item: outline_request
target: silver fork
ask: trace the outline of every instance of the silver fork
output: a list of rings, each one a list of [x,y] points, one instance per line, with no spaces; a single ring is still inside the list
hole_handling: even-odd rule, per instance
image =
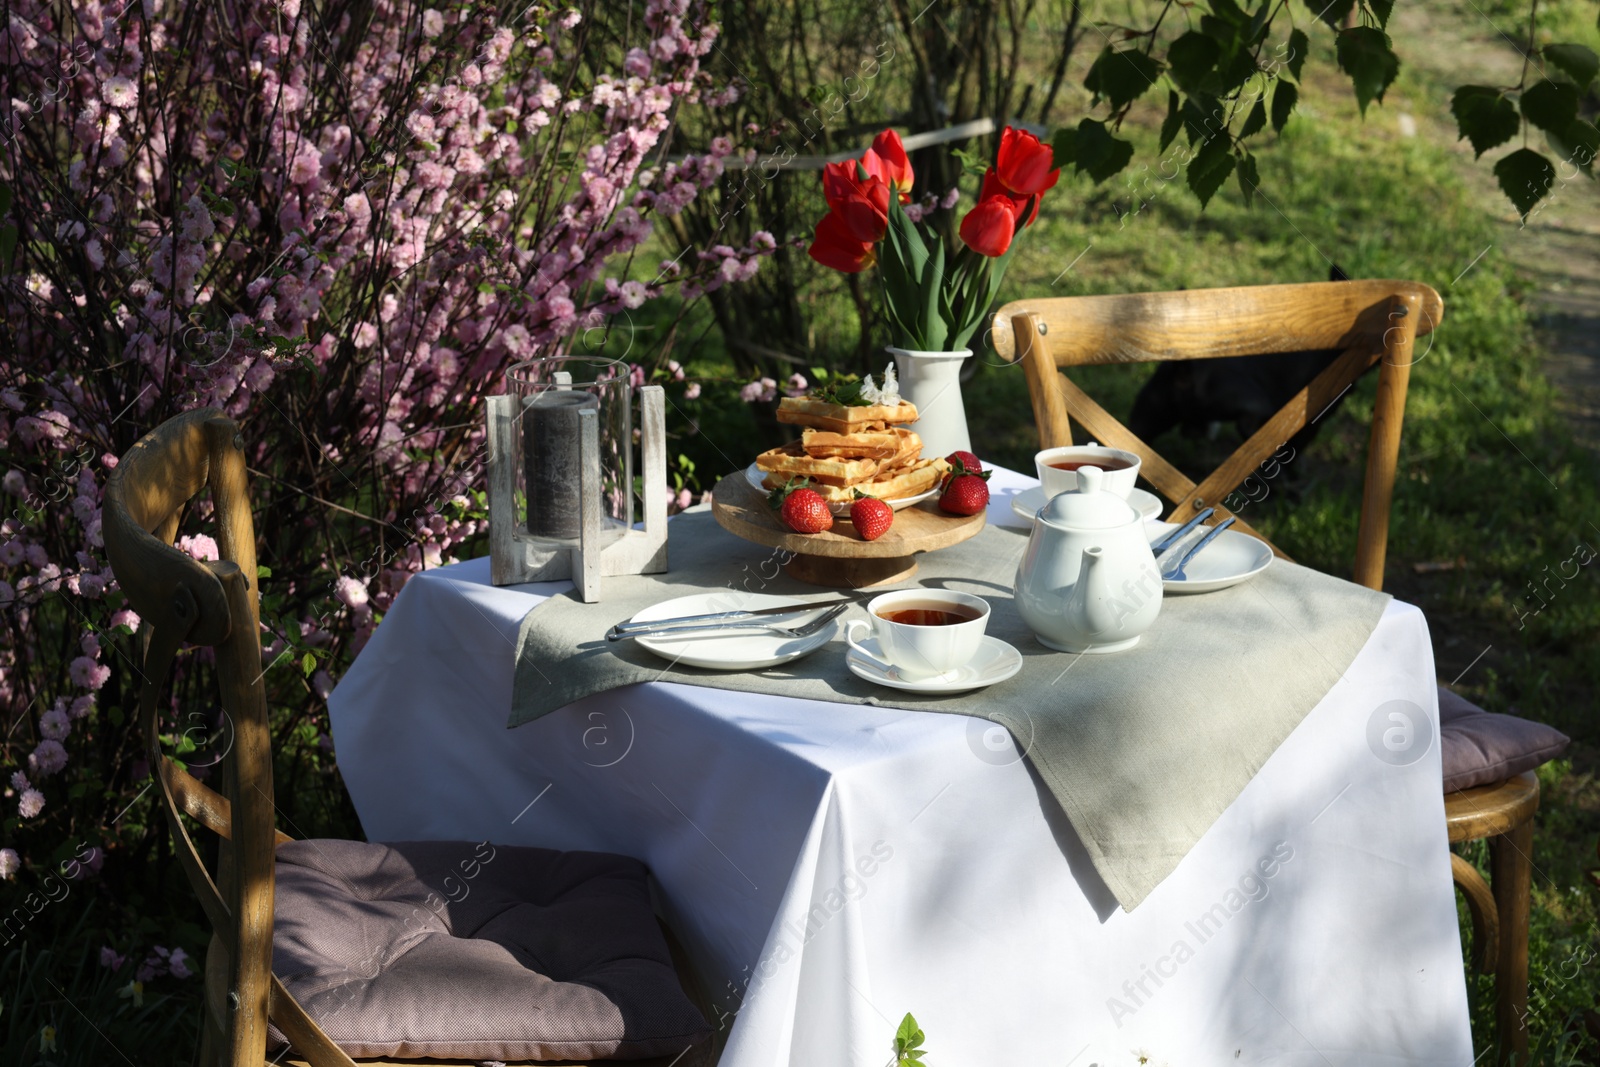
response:
[[[1185,551],[1175,564],[1162,573],[1162,580],[1167,581],[1186,581],[1185,566],[1202,548],[1236,521],[1232,516],[1210,528],[1208,533],[1192,547]]]
[[[644,637],[696,635],[728,631],[768,631],[794,638],[802,638],[814,634],[830,623],[851,604],[841,603],[829,608],[815,619],[801,626],[786,627],[774,622],[765,624],[759,620],[744,620],[698,627],[671,627],[654,630],[638,630],[620,634],[608,631],[607,640],[613,642]]]

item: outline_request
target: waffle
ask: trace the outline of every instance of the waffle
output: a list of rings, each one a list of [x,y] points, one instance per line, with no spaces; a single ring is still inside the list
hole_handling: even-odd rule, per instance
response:
[[[816,457],[807,454],[799,442],[795,442],[760,454],[756,458],[756,466],[770,477],[777,475],[777,485],[791,478],[807,478],[815,483],[842,488],[858,483],[869,481],[877,475],[878,463],[873,459],[834,457]]]
[[[803,431],[802,446],[807,454],[814,457],[864,458],[878,460],[892,460],[902,449],[903,441],[893,428],[879,431],[844,434],[807,427]]]
[[[919,460],[871,480],[843,486],[815,482],[810,486],[830,504],[845,504],[855,500],[857,490],[865,495],[887,500],[896,500],[918,495],[934,488],[949,466],[943,459]],[[787,476],[768,473],[762,484],[769,489],[777,488],[787,480]]]
[[[894,406],[875,405],[865,406],[842,405],[804,397],[786,397],[781,400],[776,415],[777,421],[840,434],[882,431],[891,425],[915,421],[919,417],[915,406],[905,400]]]

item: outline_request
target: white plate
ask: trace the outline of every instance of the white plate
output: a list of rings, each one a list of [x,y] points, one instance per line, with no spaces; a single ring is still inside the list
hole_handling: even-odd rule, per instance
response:
[[[737,632],[713,631],[636,639],[637,644],[673,663],[718,670],[753,670],[788,662],[806,655],[830,641],[838,631],[837,619],[807,637],[797,638],[773,631],[753,630]],[[685,596],[655,604],[637,613],[630,621],[643,622],[719,611],[756,609],[806,602],[806,598],[732,591]],[[824,608],[772,619],[775,624],[791,628],[803,626],[828,609]]]
[[[909,497],[885,501],[896,511],[931,498],[939,493],[938,485],[926,492]],[[745,471],[748,483],[760,493],[764,495],[771,491],[762,484],[766,474],[753,462]],[[830,504],[830,512],[836,516],[848,515],[851,502]]]
[[[1021,669],[1023,658],[1014,647],[997,638],[985,635],[975,656],[968,664],[937,677],[926,679],[905,679],[892,669],[888,670],[851,648],[847,655],[847,665],[854,674],[870,682],[897,689],[926,694],[951,694],[984,687],[1009,679]],[[875,638],[869,638],[859,643],[873,655],[881,652]]]
[[[1015,513],[1031,522],[1035,517],[1039,509],[1048,501],[1042,486],[1036,486],[1020,493],[1013,497],[1011,503]],[[1129,503],[1136,507],[1144,519],[1149,520],[1157,518],[1163,510],[1163,503],[1160,498],[1142,489],[1134,488],[1128,498]]]
[[[1163,580],[1163,590],[1168,594],[1201,593],[1223,589],[1248,579],[1265,570],[1272,561],[1273,553],[1265,543],[1250,535],[1231,529],[1225,530],[1189,561],[1185,568],[1187,578],[1183,581]],[[1158,557],[1157,566],[1164,571],[1205,534],[1198,527]],[[1145,524],[1146,534],[1152,543],[1181,524],[1152,521]]]

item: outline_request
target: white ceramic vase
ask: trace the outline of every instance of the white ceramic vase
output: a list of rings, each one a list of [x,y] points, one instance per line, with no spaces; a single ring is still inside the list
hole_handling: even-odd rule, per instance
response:
[[[888,346],[887,351],[894,357],[901,396],[917,407],[919,418],[909,427],[922,438],[922,454],[924,458],[944,457],[957,450],[972,451],[961,391],[959,376],[965,361],[973,356],[970,348],[953,351],[917,351]]]

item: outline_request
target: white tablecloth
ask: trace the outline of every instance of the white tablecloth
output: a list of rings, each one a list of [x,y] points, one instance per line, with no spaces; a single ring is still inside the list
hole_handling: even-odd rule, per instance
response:
[[[1134,913],[1121,912],[1099,881],[1064,816],[1000,727],[964,717],[650,683],[591,697],[514,731],[506,730],[516,632],[525,613],[566,582],[492,588],[484,559],[415,576],[330,698],[336,754],[370,840],[441,838],[621,852],[645,860],[659,882],[663,909],[727,1011],[726,1067],[882,1067],[901,1016],[915,1013],[937,1067],[1035,1063],[1064,1067],[1131,1065],[1135,1048],[1175,1065],[1471,1064],[1465,982],[1444,824],[1438,743],[1409,765],[1378,758],[1368,727],[1388,701],[1409,701],[1424,710],[1417,736],[1438,737],[1433,658],[1423,614],[1394,602],[1353,664],[1183,862]],[[1017,524],[1007,501],[1033,480],[997,471],[989,521]]]

